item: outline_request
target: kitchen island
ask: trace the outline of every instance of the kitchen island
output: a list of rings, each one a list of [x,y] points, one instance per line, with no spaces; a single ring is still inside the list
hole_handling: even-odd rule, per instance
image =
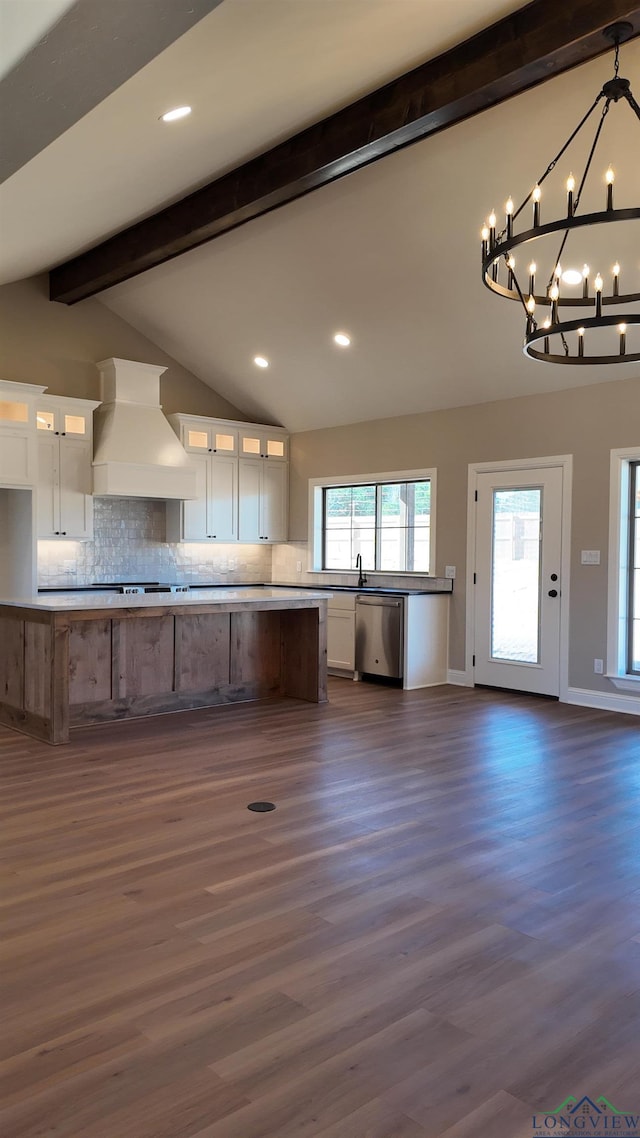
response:
[[[202,589],[190,593],[137,595],[66,593],[0,602],[0,723],[52,744],[68,743],[70,728],[110,722],[115,720],[284,695],[316,703],[326,702],[326,622],[327,594],[312,590],[243,587]]]

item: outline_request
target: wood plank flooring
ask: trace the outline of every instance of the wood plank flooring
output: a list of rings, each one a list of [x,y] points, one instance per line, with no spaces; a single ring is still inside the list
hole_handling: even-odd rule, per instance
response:
[[[291,701],[219,708],[74,731],[69,746],[54,748],[0,728],[3,1028],[0,1039],[1,1133],[7,1138],[532,1138],[532,1116],[553,1110],[570,1095],[604,1096],[621,1110],[640,1110],[640,720],[515,695],[442,687],[410,692],[333,678],[328,705]],[[247,803],[265,798],[277,804],[272,813],[249,813]]]

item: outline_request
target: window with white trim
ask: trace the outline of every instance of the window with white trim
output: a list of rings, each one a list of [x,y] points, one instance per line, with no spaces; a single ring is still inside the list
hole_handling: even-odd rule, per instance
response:
[[[640,677],[640,462],[632,462],[630,466],[629,545],[629,601],[627,643],[627,669],[629,673]]]
[[[640,447],[612,451],[611,462],[608,637],[607,656],[607,676],[618,689],[640,693]]]
[[[310,520],[313,554],[313,569],[334,572],[352,572],[360,555],[363,570],[378,572],[431,574],[434,570],[433,528],[435,497],[435,470],[398,472],[358,477],[319,479],[310,484]]]

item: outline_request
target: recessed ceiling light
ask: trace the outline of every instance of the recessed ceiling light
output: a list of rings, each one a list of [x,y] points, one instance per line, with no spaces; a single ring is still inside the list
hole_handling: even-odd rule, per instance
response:
[[[335,343],[342,347],[348,347],[351,343],[351,339],[347,334],[343,333],[336,333],[333,338]]]
[[[191,106],[182,106],[172,109],[160,116],[161,120],[165,122],[170,122],[178,120],[187,116],[191,113]]]
[[[561,278],[564,283],[568,285],[577,285],[582,282],[583,276],[582,272],[575,269],[568,269],[562,272]]]
[[[269,361],[265,357],[261,356],[256,356],[253,361],[258,367],[263,368],[267,368],[269,365]]]

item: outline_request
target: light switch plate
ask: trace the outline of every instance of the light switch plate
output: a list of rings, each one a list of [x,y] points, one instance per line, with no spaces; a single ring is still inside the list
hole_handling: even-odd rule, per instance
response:
[[[448,565],[445,568],[445,578],[450,579],[455,579],[456,575],[456,566]]]
[[[581,550],[581,563],[584,565],[600,565],[600,550]]]

